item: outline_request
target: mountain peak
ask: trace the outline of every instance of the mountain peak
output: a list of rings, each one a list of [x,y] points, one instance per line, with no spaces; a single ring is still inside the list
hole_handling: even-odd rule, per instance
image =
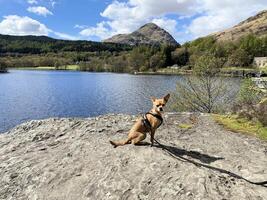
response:
[[[145,28],[156,28],[161,29],[159,26],[154,23],[150,22],[151,23],[144,24],[144,25],[140,27],[140,29]]]
[[[155,45],[164,44],[174,46],[178,46],[179,44],[167,31],[161,28],[157,25],[153,23],[147,23],[139,28],[139,29],[129,34],[119,34],[105,40],[104,41],[104,42],[115,43],[125,44],[134,45],[144,44]]]

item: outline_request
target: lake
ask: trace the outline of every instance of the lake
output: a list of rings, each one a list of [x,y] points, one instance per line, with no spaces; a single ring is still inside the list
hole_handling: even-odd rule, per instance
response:
[[[34,119],[42,119],[52,117],[90,117],[110,113],[118,113],[135,114],[147,112],[151,107],[150,96],[160,97],[175,90],[176,81],[182,81],[182,76],[146,75],[138,75],[107,73],[94,73],[82,72],[60,71],[44,71],[22,70],[9,70],[10,73],[0,74],[0,132],[4,132],[17,125],[23,122]],[[232,78],[228,78],[232,85],[239,87],[240,79]]]

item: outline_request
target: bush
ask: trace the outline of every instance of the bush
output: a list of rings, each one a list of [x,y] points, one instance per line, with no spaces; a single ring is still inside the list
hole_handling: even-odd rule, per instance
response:
[[[221,109],[225,102],[227,95],[227,88],[223,78],[217,76],[222,65],[220,60],[212,56],[201,56],[196,62],[194,69],[194,76],[185,76],[183,81],[177,82],[176,90],[173,96],[174,101],[172,105],[173,109],[177,111],[194,111],[212,113],[221,111]]]
[[[247,118],[247,119],[261,122],[264,126],[267,126],[267,101],[266,94],[257,87],[254,82],[250,79],[245,79],[242,83],[240,91],[237,98],[237,102],[233,109],[234,113],[237,113],[239,117]]]

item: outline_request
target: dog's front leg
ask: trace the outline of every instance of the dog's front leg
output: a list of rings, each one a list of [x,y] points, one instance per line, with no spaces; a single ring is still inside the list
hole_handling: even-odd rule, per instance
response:
[[[155,130],[151,130],[151,139],[150,137],[151,144],[151,148],[154,144],[154,138]]]

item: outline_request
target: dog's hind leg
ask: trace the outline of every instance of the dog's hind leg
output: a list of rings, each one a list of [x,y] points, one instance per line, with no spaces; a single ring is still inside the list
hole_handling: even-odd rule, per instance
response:
[[[131,142],[131,138],[127,138],[126,140],[114,141],[110,141],[110,142],[113,146],[115,148],[118,146],[122,146],[130,143]]]
[[[110,142],[113,146],[115,149],[117,146],[121,146],[132,143],[133,144],[138,144],[138,143],[146,138],[146,134],[140,132],[134,131],[136,132],[132,132],[129,134],[127,139],[118,141],[110,141]]]
[[[142,141],[146,138],[146,134],[139,132],[135,132],[135,136],[136,135],[138,136],[136,137],[135,138],[131,140],[131,143],[135,145]]]

